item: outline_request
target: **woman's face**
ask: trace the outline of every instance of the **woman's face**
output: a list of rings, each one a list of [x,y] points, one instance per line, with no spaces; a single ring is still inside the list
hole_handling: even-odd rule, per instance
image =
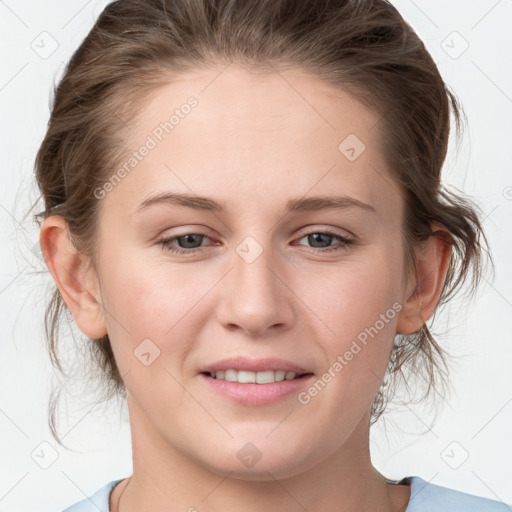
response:
[[[136,457],[163,463],[172,454],[233,477],[252,479],[284,478],[305,471],[335,453],[354,460],[367,443],[370,407],[386,369],[405,292],[403,276],[402,216],[404,203],[385,165],[376,136],[377,116],[348,95],[301,73],[255,75],[234,66],[190,73],[156,91],[126,131],[130,155],[112,173],[110,183],[95,192],[100,201],[100,226],[97,250],[97,269],[106,326],[127,392]],[[241,383],[208,377],[206,370],[227,369],[261,370],[259,380],[282,378],[282,371],[297,367],[308,376],[271,383]],[[253,373],[227,372],[224,377],[252,380]],[[187,196],[186,200],[148,200],[171,194]],[[228,358],[245,358],[236,362],[221,363]],[[164,246],[163,239],[175,238]]]

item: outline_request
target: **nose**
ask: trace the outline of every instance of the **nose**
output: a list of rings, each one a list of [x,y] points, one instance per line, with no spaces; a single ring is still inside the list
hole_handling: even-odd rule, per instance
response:
[[[286,273],[281,266],[276,263],[277,259],[272,257],[271,249],[264,249],[260,255],[253,261],[244,257],[243,253],[235,253],[231,270],[225,277],[222,286],[222,297],[217,309],[217,317],[220,323],[228,330],[240,329],[250,336],[265,336],[269,330],[285,330],[293,325],[297,308],[292,307],[296,299],[287,281]]]

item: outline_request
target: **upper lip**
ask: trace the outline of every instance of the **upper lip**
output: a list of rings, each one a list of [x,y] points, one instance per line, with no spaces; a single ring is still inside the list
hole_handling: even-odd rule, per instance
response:
[[[202,372],[210,372],[223,371],[231,369],[241,371],[241,370],[257,372],[271,370],[275,371],[282,370],[289,372],[294,372],[298,374],[313,373],[308,370],[289,361],[283,359],[273,358],[265,358],[253,359],[241,356],[224,359],[203,367],[200,371]]]

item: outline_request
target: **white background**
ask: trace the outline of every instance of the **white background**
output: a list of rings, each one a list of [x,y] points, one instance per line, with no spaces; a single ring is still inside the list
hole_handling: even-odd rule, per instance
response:
[[[445,334],[437,339],[455,355],[452,371],[453,393],[439,403],[439,414],[434,422],[417,408],[404,406],[373,428],[371,448],[374,465],[388,478],[418,475],[430,482],[512,504],[512,372],[512,338],[508,322],[512,315],[512,176],[510,152],[512,143],[511,0],[450,1],[440,0],[402,0],[393,2],[424,41],[446,80],[460,99],[467,115],[469,127],[457,155],[453,144],[444,169],[445,181],[472,195],[484,212],[484,224],[496,263],[495,281],[484,282],[474,301],[448,308],[437,318]],[[46,352],[43,334],[43,310],[52,283],[40,259],[30,251],[39,238],[36,226],[23,216],[37,196],[33,178],[33,162],[49,116],[48,104],[54,81],[61,75],[63,66],[86,35],[105,2],[77,0],[43,2],[0,0],[1,73],[0,77],[1,143],[0,233],[2,246],[0,273],[0,317],[2,332],[0,351],[0,511],[57,512],[97,490],[107,482],[131,474],[131,447],[125,407],[95,405],[94,399],[68,402],[68,426],[61,431],[70,451],[56,445],[48,429],[46,407],[50,388],[58,383]],[[56,459],[46,470],[37,464],[50,464],[53,454]]]

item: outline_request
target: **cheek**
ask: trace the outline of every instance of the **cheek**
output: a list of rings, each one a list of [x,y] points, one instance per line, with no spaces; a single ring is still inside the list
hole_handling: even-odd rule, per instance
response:
[[[148,411],[175,410],[179,409],[185,413],[190,405],[177,382],[182,380],[187,356],[193,348],[203,324],[198,318],[200,308],[194,307],[215,283],[214,278],[198,279],[196,275],[159,265],[150,265],[147,257],[142,264],[126,261],[111,269],[105,281],[109,299],[107,307],[109,308],[107,327],[115,359],[127,390],[142,408]],[[154,393],[155,388],[161,392]]]
[[[372,326],[385,314],[391,320],[385,324],[386,334],[396,322],[396,309],[391,308],[400,298],[401,261],[394,253],[380,250],[369,253],[363,258],[344,263],[336,268],[330,269],[323,275],[316,274],[305,279],[298,293],[302,293],[305,301],[329,329],[329,338],[338,340],[342,344],[358,336],[359,333]]]
[[[329,337],[323,338],[322,345],[327,361],[325,371],[332,376],[325,375],[325,379],[333,382],[332,389],[336,394],[336,401],[342,401],[347,405],[357,403],[356,396],[364,403],[370,402],[378,388],[387,366],[396,331],[396,324],[401,307],[400,300],[401,258],[398,251],[388,248],[359,261],[346,269],[331,273],[328,286],[322,292],[310,297],[313,311],[330,327]]]
[[[107,310],[107,327],[116,355],[124,359],[125,365],[129,365],[133,352],[143,340],[149,339],[159,348],[162,356],[166,356],[171,352],[175,355],[187,351],[201,328],[201,323],[197,320],[201,310],[201,303],[219,279],[210,272],[197,272],[197,266],[155,263],[146,257],[132,260],[125,259],[116,265],[105,265],[104,270],[105,306]]]

